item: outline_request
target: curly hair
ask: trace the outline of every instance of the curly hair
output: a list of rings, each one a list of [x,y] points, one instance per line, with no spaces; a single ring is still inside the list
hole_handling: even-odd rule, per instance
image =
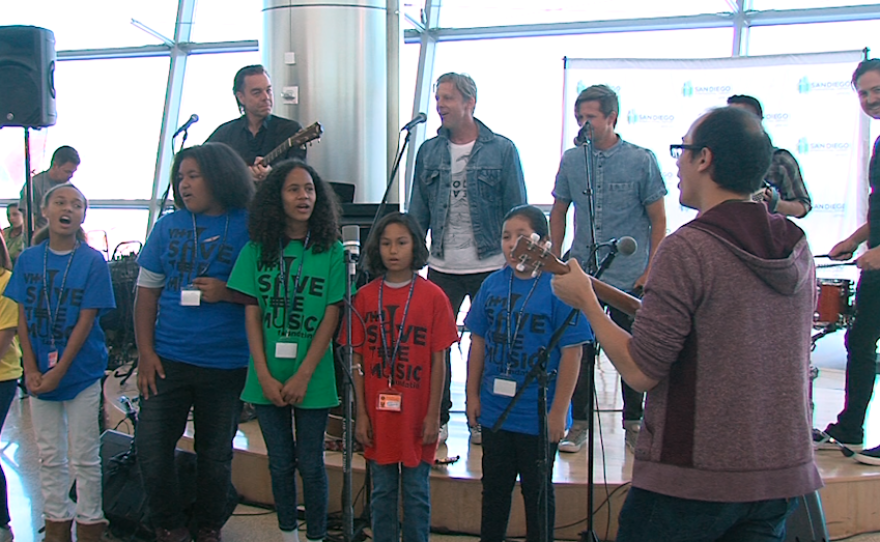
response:
[[[262,262],[268,265],[275,263],[279,256],[279,247],[285,236],[286,218],[283,206],[282,190],[289,173],[298,168],[305,170],[311,177],[315,187],[315,203],[309,221],[310,245],[315,253],[327,251],[339,238],[339,229],[341,208],[337,198],[329,183],[322,180],[315,169],[300,160],[285,160],[275,166],[265,180],[261,183],[251,206],[248,229],[251,240],[260,245]]]
[[[179,192],[180,179],[179,172],[182,161],[187,158],[192,158],[197,162],[203,179],[214,199],[222,206],[225,211],[246,208],[254,195],[254,187],[251,173],[241,157],[230,147],[223,143],[205,143],[205,144],[182,149],[175,157],[171,171],[171,182],[175,206],[179,209],[186,208]]]
[[[400,224],[408,230],[412,238],[412,257],[411,268],[415,271],[422,269],[427,263],[429,254],[424,237],[415,219],[409,214],[397,212],[393,212],[382,217],[372,229],[364,248],[365,258],[365,263],[370,273],[374,276],[380,276],[386,273],[387,269],[382,260],[380,251],[381,237],[388,225],[393,224]]]

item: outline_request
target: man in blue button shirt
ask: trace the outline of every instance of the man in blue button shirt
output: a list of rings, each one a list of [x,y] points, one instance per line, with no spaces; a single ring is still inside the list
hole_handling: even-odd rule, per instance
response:
[[[626,236],[632,236],[637,244],[636,252],[629,256],[618,256],[602,275],[601,280],[630,293],[639,295],[647,279],[651,259],[666,233],[666,218],[664,197],[667,193],[655,155],[649,150],[624,141],[615,131],[619,110],[617,94],[607,85],[594,85],[581,92],[575,103],[575,117],[580,128],[588,121],[592,126],[592,165],[596,239],[592,240],[590,209],[586,180],[586,161],[584,147],[575,147],[564,152],[553,191],[554,201],[550,216],[552,249],[559,257],[566,230],[566,216],[571,203],[575,208],[574,223],[575,231],[570,256],[587,265],[594,246],[599,246],[597,253],[600,262],[609,250],[601,244]],[[586,365],[595,354],[595,346],[591,344],[585,346],[579,380],[572,401],[574,424],[558,447],[561,452],[578,452],[587,438],[586,409],[591,400]],[[641,425],[643,395],[621,381],[624,407],[623,421],[627,444],[632,447]],[[629,332],[632,319],[612,307],[610,313],[613,320]]]
[[[473,299],[485,277],[505,265],[506,259],[501,250],[501,236],[503,217],[513,207],[526,203],[526,190],[518,151],[512,141],[492,131],[474,116],[477,92],[473,79],[466,74],[448,73],[439,77],[435,89],[436,108],[442,123],[437,136],[424,142],[417,153],[412,190],[408,211],[417,221],[424,232],[431,231],[428,279],[440,286],[449,298],[453,311],[456,316],[466,295]],[[447,375],[441,412],[441,430],[439,442],[443,443],[448,435],[447,423],[451,406],[450,391],[450,368],[447,364]],[[479,428],[471,428],[471,442],[481,443]]]

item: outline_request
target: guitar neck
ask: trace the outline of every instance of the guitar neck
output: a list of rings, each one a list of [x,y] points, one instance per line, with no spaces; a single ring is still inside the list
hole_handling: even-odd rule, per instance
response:
[[[270,164],[279,158],[291,148],[292,146],[291,142],[293,138],[288,138],[264,157],[263,158],[263,164]]]
[[[641,300],[593,277],[590,277],[595,292],[598,299],[617,309],[631,317],[634,317],[636,313],[641,307]]]

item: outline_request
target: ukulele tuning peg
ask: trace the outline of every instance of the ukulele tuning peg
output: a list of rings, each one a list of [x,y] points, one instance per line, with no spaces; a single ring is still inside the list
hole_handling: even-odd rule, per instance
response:
[[[516,270],[520,272],[524,272],[526,269],[526,267],[524,263],[523,262],[519,262],[516,266]]]
[[[537,243],[540,241],[540,237],[538,233],[534,232],[530,235],[530,238],[533,243]]]

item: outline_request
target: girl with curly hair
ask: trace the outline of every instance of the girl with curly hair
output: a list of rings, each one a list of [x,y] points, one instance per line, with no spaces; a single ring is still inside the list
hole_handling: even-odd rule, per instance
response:
[[[328,484],[323,459],[324,434],[330,409],[338,404],[332,353],[330,343],[336,328],[345,287],[345,270],[342,244],[338,241],[339,205],[332,190],[311,167],[300,161],[294,160],[280,163],[260,185],[251,210],[249,229],[251,240],[242,250],[228,282],[229,287],[253,299],[244,312],[251,359],[242,399],[254,404],[266,446],[279,527],[286,542],[297,541],[297,497],[295,469],[299,469],[303,482],[308,540],[323,540],[327,533]]]
[[[152,522],[158,542],[190,542],[191,538],[180,485],[174,473],[174,447],[186,428],[188,413],[193,410],[198,478],[196,497],[197,542],[219,541],[220,530],[228,517],[227,506],[231,489],[231,468],[233,444],[240,409],[239,398],[245,380],[248,361],[248,346],[244,323],[244,299],[237,299],[226,284],[238,253],[247,242],[247,206],[254,192],[249,169],[232,148],[220,143],[209,143],[181,150],[175,157],[171,181],[177,210],[157,221],[137,259],[140,267],[134,313],[139,360],[138,385],[142,398],[135,440]]]

